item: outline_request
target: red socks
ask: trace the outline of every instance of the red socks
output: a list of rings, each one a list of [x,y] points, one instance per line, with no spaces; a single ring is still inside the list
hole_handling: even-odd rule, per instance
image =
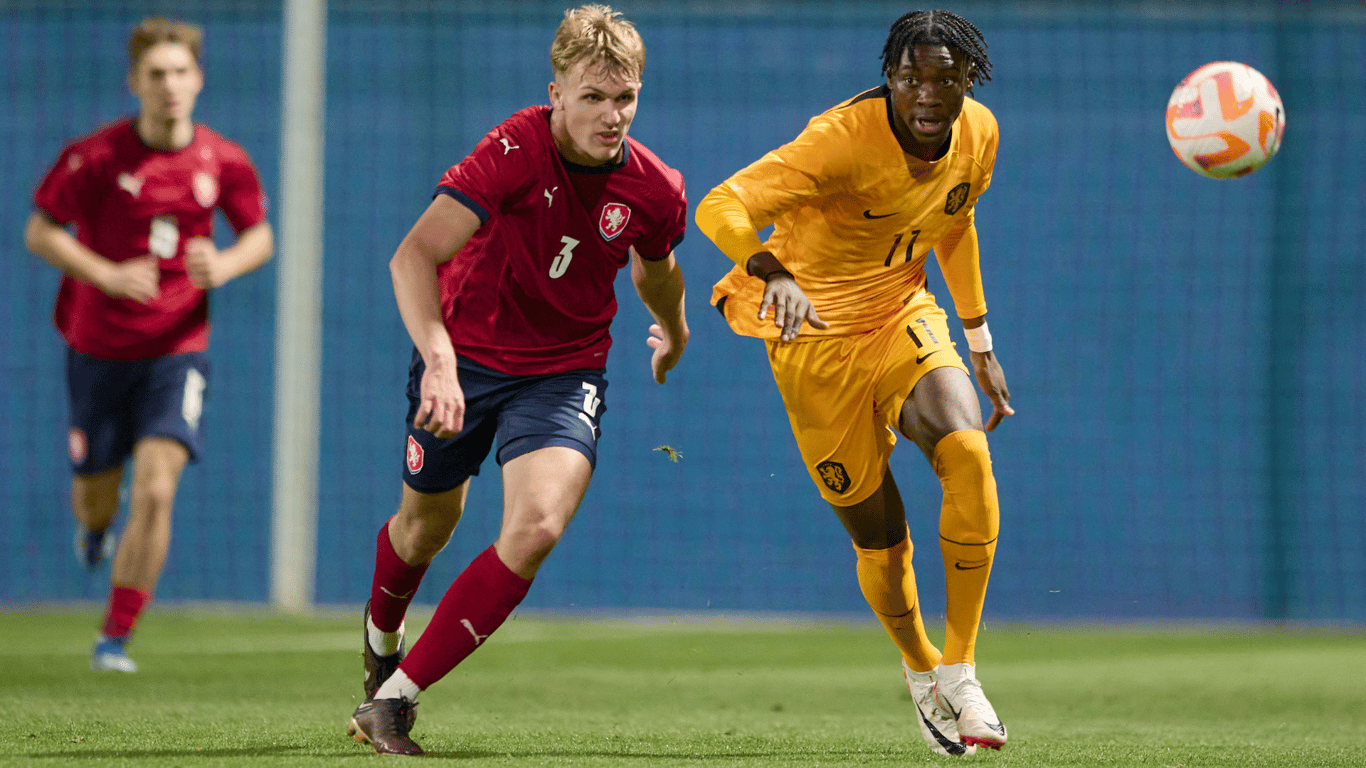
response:
[[[112,586],[108,607],[102,633],[106,638],[122,638],[129,635],[150,598],[150,593],[132,587]]]
[[[387,519],[377,535],[376,565],[373,579],[370,606],[370,617],[377,628],[384,632],[397,632],[418,587],[429,565],[410,566],[397,555],[392,545],[388,530],[389,521]]]
[[[501,560],[491,545],[474,559],[449,588],[438,605],[431,621],[398,668],[421,689],[425,689],[443,677],[469,655],[500,626],[525,597],[532,582],[515,574]]]

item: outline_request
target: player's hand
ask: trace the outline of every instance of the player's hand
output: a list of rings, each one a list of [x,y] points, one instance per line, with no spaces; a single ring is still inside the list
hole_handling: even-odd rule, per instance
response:
[[[759,320],[765,320],[770,307],[775,310],[774,325],[782,329],[780,340],[789,342],[798,336],[803,321],[820,330],[828,329],[829,325],[820,319],[813,304],[791,276],[784,274],[771,276],[767,281],[758,316]]]
[[[976,378],[981,388],[991,401],[993,410],[985,425],[985,430],[990,433],[1007,417],[1015,415],[1015,410],[1008,405],[1010,397],[1004,373],[993,352],[989,351],[984,353],[970,352],[970,355]]]
[[[199,236],[186,240],[184,261],[189,278],[194,285],[205,290],[216,288],[228,281],[223,262],[219,258],[219,251],[211,238]]]
[[[159,295],[159,286],[160,270],[157,256],[148,254],[143,256],[113,264],[108,276],[99,287],[102,292],[114,298],[131,299],[143,304],[148,304]]]
[[[651,361],[651,367],[654,379],[658,384],[664,384],[667,372],[677,365],[687,343],[686,331],[683,338],[679,340],[672,339],[659,324],[652,324],[649,329],[651,334],[647,339],[647,343],[654,351]]]
[[[448,360],[438,360],[427,366],[422,376],[420,387],[421,402],[413,421],[414,428],[425,430],[442,439],[453,437],[463,429],[463,418],[465,414],[465,400],[458,380],[456,362],[453,357]]]

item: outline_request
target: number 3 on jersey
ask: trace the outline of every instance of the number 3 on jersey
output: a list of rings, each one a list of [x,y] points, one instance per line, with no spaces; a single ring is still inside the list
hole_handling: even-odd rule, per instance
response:
[[[549,270],[549,278],[556,279],[563,275],[567,269],[573,257],[573,249],[581,242],[568,236],[562,236],[561,240],[563,247],[552,263]]]

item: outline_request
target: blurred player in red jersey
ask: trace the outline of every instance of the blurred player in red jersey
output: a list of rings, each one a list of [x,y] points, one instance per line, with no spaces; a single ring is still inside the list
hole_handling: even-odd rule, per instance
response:
[[[131,456],[133,467],[129,515],[114,559],[108,612],[92,653],[91,669],[133,672],[137,667],[125,652],[129,635],[153,593],[168,552],[174,496],[185,463],[197,459],[201,446],[201,405],[207,383],[208,291],[265,264],[272,257],[273,237],[257,172],[244,150],[191,119],[204,79],[199,63],[202,33],[198,27],[154,16],[143,21],[130,35],[128,88],[141,104],[137,117],[120,120],[68,146],[40,184],[25,234],[28,249],[63,272],[54,318],[67,346],[67,374],[71,413],[69,441],[74,477],[71,503],[78,523],[77,556],[93,569],[113,547],[108,530],[116,516],[125,465]],[[215,208],[222,210],[238,234],[232,247],[219,251],[211,238]]]
[[[653,377],[661,385],[688,343],[683,278],[672,254],[687,228],[683,177],[626,134],[636,112],[646,54],[635,27],[605,6],[586,5],[567,12],[551,48],[550,105],[521,109],[487,134],[468,157],[445,173],[429,206],[399,246],[390,264],[399,310],[416,349],[410,366],[408,430],[400,508],[378,531],[376,566],[363,637],[366,698],[352,716],[348,733],[382,754],[423,754],[410,735],[415,699],[483,643],[524,598],[540,565],[557,543],[586,492],[593,471],[606,393],[605,366],[616,303],[613,285],[618,270],[628,265],[639,296],[657,321],[650,329]],[[493,447],[505,484],[503,522],[497,541],[472,561],[443,596],[427,629],[405,657],[402,620],[429,562],[448,542],[463,510],[469,482]]]

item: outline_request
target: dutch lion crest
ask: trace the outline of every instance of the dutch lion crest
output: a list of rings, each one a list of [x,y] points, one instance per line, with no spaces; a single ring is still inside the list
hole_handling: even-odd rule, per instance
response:
[[[817,472],[826,486],[837,493],[843,493],[848,490],[851,483],[850,478],[842,464],[838,462],[828,460],[819,463],[816,467]]]

